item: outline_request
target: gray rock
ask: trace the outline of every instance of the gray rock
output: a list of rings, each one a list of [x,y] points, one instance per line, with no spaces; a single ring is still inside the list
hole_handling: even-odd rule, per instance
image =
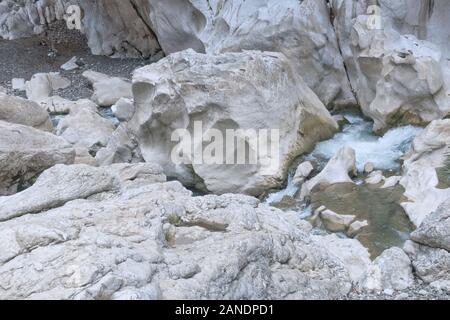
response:
[[[332,135],[339,128],[325,107],[294,71],[285,56],[279,53],[252,51],[214,55],[206,55],[187,50],[170,56],[158,62],[135,71],[133,79],[134,100],[136,109],[135,116],[128,123],[127,128],[137,136],[140,150],[146,162],[156,162],[163,166],[169,176],[175,177],[187,185],[203,184],[203,188],[217,194],[231,192],[259,195],[268,189],[279,187],[287,172],[290,161],[311,149],[315,143]],[[262,130],[279,129],[279,153],[270,158],[262,152],[255,154],[256,161],[239,164],[226,165],[225,155],[210,162],[194,159],[192,150],[207,151],[200,139],[185,140],[186,136],[194,137],[194,122],[202,124],[201,139],[207,139],[207,135],[220,132],[225,141],[226,131],[231,130],[239,136],[235,145],[228,144],[226,150],[228,157],[238,151],[238,145],[247,144],[251,150],[259,150],[256,144],[258,139],[245,139],[246,130]],[[174,133],[185,133],[181,140],[174,141]],[[271,130],[267,137],[273,136]],[[183,156],[172,159],[179,154]],[[244,130],[240,135],[238,130]]]
[[[405,245],[404,249],[410,258],[416,274],[420,279],[434,287],[450,291],[450,252],[443,249],[438,249],[418,244],[411,241],[408,241]]]
[[[57,128],[57,134],[70,143],[78,147],[84,147],[88,149],[91,154],[95,155],[98,150],[106,146],[115,128],[114,124],[110,121],[102,117],[97,113],[88,109],[81,109],[80,111],[69,115],[60,121]]]
[[[19,185],[24,184],[28,182],[37,175],[56,164],[69,164],[73,163],[75,156],[75,152],[71,145],[61,138],[49,133],[26,126],[0,121],[0,195],[8,195],[16,192]]]
[[[411,237],[414,241],[419,243],[430,247],[444,249],[450,252],[450,199],[445,202],[434,212],[429,215],[422,223],[419,228],[412,233]]]
[[[349,227],[355,220],[357,216],[349,215],[341,215],[334,212],[330,210],[325,210],[320,213],[320,217],[326,229],[332,232],[345,232]]]
[[[392,291],[402,291],[407,289],[414,284],[414,277],[412,271],[412,267],[410,259],[402,249],[394,247],[383,252],[380,256],[375,259],[368,269],[367,273],[360,285],[363,290],[372,291],[380,293],[387,290]]]
[[[27,196],[41,201],[49,197],[59,198],[58,203],[53,202],[51,210],[45,209],[49,204],[33,209],[34,214],[19,215],[13,211],[9,220],[0,222],[0,275],[3,281],[0,290],[0,299],[339,299],[345,297],[351,289],[348,266],[355,270],[347,249],[340,240],[332,241],[347,258],[338,258],[320,237],[310,237],[311,226],[303,222],[294,214],[288,214],[260,203],[257,199],[240,195],[233,195],[193,197],[179,182],[166,182],[160,168],[146,164],[132,165],[116,165],[104,168],[93,168],[86,166],[57,166],[42,175],[39,183],[22,193],[1,200],[17,206]],[[173,234],[165,233],[165,224],[172,224]],[[106,189],[102,192],[99,184],[103,181]],[[66,202],[79,196],[88,198]],[[59,192],[53,193],[51,187],[56,187]],[[351,240],[354,247],[358,241]]]
[[[54,129],[48,113],[44,110],[36,103],[25,99],[0,93],[0,120],[3,121],[29,126],[42,130],[51,132]]]
[[[131,99],[133,96],[131,83],[128,80],[116,77],[112,77],[89,70],[84,72],[82,75],[90,81],[94,89],[94,93],[90,100],[94,101],[98,105],[102,107],[110,107],[116,103],[122,98],[126,98]]]
[[[134,101],[130,99],[122,98],[117,101],[115,105],[113,105],[111,109],[114,114],[119,121],[128,121],[133,117],[135,110]]]

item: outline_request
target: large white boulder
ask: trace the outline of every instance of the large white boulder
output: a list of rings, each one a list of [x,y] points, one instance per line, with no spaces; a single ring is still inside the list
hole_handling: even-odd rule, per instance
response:
[[[132,98],[132,87],[131,82],[125,79],[117,77],[113,77],[93,71],[89,70],[83,73],[83,76],[91,82],[94,92],[93,96],[91,98],[96,104],[102,107],[110,107],[116,103],[122,98]]]
[[[257,199],[240,195],[231,195],[195,197],[178,182],[166,182],[161,168],[148,164],[128,165],[121,164],[103,168],[91,168],[87,166],[57,166],[44,173],[35,186],[13,197],[6,197],[0,200],[8,203],[9,219],[0,223],[0,275],[2,279],[0,299],[343,299],[352,288],[350,275],[357,278],[365,258],[358,258],[357,252],[364,253],[363,248],[358,248],[355,240],[333,240],[335,253],[320,236],[310,236],[311,227],[297,216],[288,214],[260,203]],[[29,204],[26,215],[15,214],[13,203],[19,206],[16,212],[22,211],[24,205],[15,201],[20,199]],[[42,205],[32,205],[31,199],[36,199]]]
[[[20,186],[27,183],[38,174],[56,164],[70,164],[74,162],[75,152],[71,145],[61,138],[49,133],[31,127],[0,121],[0,195],[6,195],[15,193]]]
[[[379,7],[374,7],[373,1],[335,0],[331,2],[334,18],[334,26],[351,83],[363,112],[375,120],[375,131],[383,131],[392,126],[405,123],[422,124],[445,117],[450,111],[450,71],[448,41],[450,34],[445,14],[450,8],[447,0],[430,1],[426,0],[396,1],[378,1]]]
[[[71,81],[68,79],[60,75],[59,73],[52,72],[50,73],[38,73],[32,76],[30,80],[25,83],[26,89],[26,94],[28,99],[39,103],[48,98],[52,95],[53,91],[61,89],[65,89],[71,85]]]
[[[293,69],[302,76],[307,84],[318,96],[327,107],[343,107],[354,106],[356,102],[347,78],[336,37],[330,20],[329,9],[325,1],[309,0],[302,1],[292,0],[245,0],[218,1],[196,0],[187,1],[183,0],[150,0],[150,19],[159,42],[165,53],[169,54],[191,48],[199,52],[214,54],[225,52],[239,52],[245,50],[257,50],[279,52],[283,53],[293,65]]]
[[[48,113],[44,110],[36,103],[19,97],[11,96],[4,94],[0,92],[0,120],[13,123],[29,126],[42,130],[51,132],[54,129]]]
[[[440,188],[438,175],[436,169],[443,167],[448,159],[448,154],[450,150],[450,119],[434,121],[421,133],[414,139],[411,150],[405,157],[403,168],[403,176],[399,183],[405,188],[405,195],[409,200],[401,204],[411,220],[416,226],[420,226],[427,216],[436,210],[441,204],[450,199],[450,188]]]
[[[128,126],[137,134],[142,155],[147,162],[155,162],[163,166],[169,176],[178,178],[184,183],[192,185],[203,182],[203,188],[215,193],[237,192],[258,195],[270,188],[279,187],[286,176],[289,165],[298,156],[311,150],[316,142],[329,137],[339,128],[325,107],[292,68],[285,56],[281,54],[256,51],[215,55],[205,55],[188,50],[170,56],[157,63],[135,70],[133,80],[133,88],[136,111]],[[221,135],[227,149],[209,162],[193,156],[200,150],[200,156],[209,156],[207,145],[213,140],[208,135]],[[236,159],[227,160],[237,152],[240,145],[245,145],[248,158],[238,165]],[[237,137],[237,143],[226,142],[226,134],[230,129]],[[187,133],[191,139],[175,139],[174,133]],[[260,135],[260,142],[247,134],[247,130]],[[264,143],[269,146],[264,154]],[[267,138],[263,134],[261,130],[266,130]],[[178,159],[179,153],[184,158]]]
[[[94,156],[98,150],[106,146],[115,128],[114,124],[109,120],[100,116],[98,113],[88,109],[82,109],[75,113],[67,116],[59,122],[56,133],[70,143],[78,147],[82,147],[87,148]]]
[[[414,241],[430,247],[445,249],[445,250],[450,251],[450,197],[449,200],[445,202],[435,211],[428,216],[422,223],[419,228],[412,233],[411,237]]]

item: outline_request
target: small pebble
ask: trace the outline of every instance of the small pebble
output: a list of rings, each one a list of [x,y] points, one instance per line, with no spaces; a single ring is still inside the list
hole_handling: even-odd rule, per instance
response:
[[[398,300],[404,300],[408,299],[409,295],[406,293],[402,293],[396,296],[397,301]]]
[[[421,290],[417,293],[422,296],[425,296],[429,293],[427,291],[422,289],[423,290]]]
[[[389,295],[387,296],[392,296],[394,293],[395,292],[391,289],[386,289],[385,291],[384,289],[384,294]]]

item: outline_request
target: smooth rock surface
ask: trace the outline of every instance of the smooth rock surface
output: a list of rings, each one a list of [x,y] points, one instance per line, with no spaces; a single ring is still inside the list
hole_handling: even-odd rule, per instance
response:
[[[71,145],[61,138],[49,133],[26,126],[0,121],[0,195],[7,195],[15,193],[20,185],[26,183],[40,173],[56,164],[70,164],[74,162],[75,152]]]
[[[356,164],[356,158],[355,151],[349,147],[342,147],[327,164],[321,173],[303,184],[300,195],[300,198],[304,199],[306,197],[316,188],[321,188],[340,183],[354,183],[349,174],[354,175],[357,173]]]
[[[0,120],[12,123],[20,124],[33,127],[42,130],[51,132],[53,128],[50,118],[48,113],[44,110],[36,103],[19,97],[11,96],[4,94],[0,92]]]
[[[56,133],[70,143],[76,146],[87,148],[94,156],[98,150],[106,146],[115,128],[114,124],[110,121],[100,116],[99,114],[88,109],[83,109],[73,114],[70,114],[59,122]]]
[[[288,166],[298,156],[312,149],[316,142],[331,136],[337,129],[337,124],[317,97],[291,68],[288,60],[282,54],[253,51],[215,55],[205,55],[189,50],[169,56],[155,64],[136,70],[133,79],[133,88],[136,111],[134,118],[127,125],[137,135],[141,152],[146,162],[155,162],[163,166],[168,176],[175,177],[187,185],[205,184],[203,188],[215,193],[235,192],[258,195],[268,189],[280,186],[287,174]],[[238,137],[239,144],[227,146],[227,157],[237,152],[237,146],[243,142],[252,150],[249,158],[257,161],[245,161],[245,165],[225,165],[225,155],[210,160],[213,164],[193,158],[193,149],[205,153],[208,149],[198,143],[200,138],[207,139],[208,135],[221,135],[225,141],[226,130],[232,130]],[[259,154],[255,139],[245,139],[247,130],[269,130],[266,140],[271,147],[265,155],[262,148]],[[176,132],[187,134],[194,138],[189,141],[172,141]],[[202,137],[195,138],[195,123],[201,122]],[[280,139],[278,148],[276,135],[278,131]],[[176,163],[170,158],[180,154],[176,159]]]
[[[181,0],[150,0],[150,18],[153,28],[164,51],[168,54],[191,48],[202,53],[214,54],[226,52],[240,52],[246,50],[256,50],[282,52],[292,64],[295,71],[302,76],[307,84],[318,96],[325,105],[331,107],[343,107],[354,106],[356,103],[347,78],[334,31],[330,21],[329,10],[325,1],[307,0],[302,1],[292,0],[267,0],[263,1],[255,0],[208,1],[204,0],[185,1]]]
[[[116,103],[122,98],[126,98],[131,99],[133,95],[132,92],[132,85],[128,80],[116,77],[112,77],[89,70],[84,72],[82,75],[90,81],[93,87],[94,93],[91,100],[101,107],[110,107]]]

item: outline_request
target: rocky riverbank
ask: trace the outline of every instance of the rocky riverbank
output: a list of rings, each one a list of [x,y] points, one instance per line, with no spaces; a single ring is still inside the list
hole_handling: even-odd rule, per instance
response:
[[[203,0],[77,1],[4,1],[0,5],[0,67],[0,299],[395,299],[399,300],[448,299],[450,292],[450,55],[447,1],[380,1],[375,10],[371,1],[338,0],[230,1],[211,3]],[[63,16],[68,4],[80,6],[84,31],[67,31]],[[269,132],[266,152],[260,152],[260,140],[248,135],[250,131]],[[232,147],[219,142],[231,130],[236,133]],[[231,150],[233,161],[219,162],[219,155]],[[212,151],[199,162],[197,151]],[[241,148],[249,153],[238,162]]]

